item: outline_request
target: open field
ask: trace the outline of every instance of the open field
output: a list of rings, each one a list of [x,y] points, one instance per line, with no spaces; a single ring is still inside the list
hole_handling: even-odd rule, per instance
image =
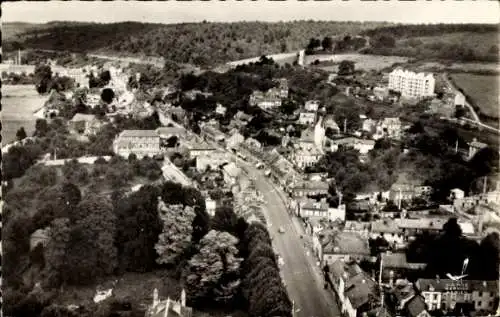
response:
[[[499,77],[491,75],[481,75],[457,73],[455,74],[451,74],[452,79],[457,86],[464,90],[464,92],[472,98],[474,102],[486,116],[497,118],[499,117]]]
[[[6,144],[14,140],[17,131],[22,125],[29,136],[33,132],[36,119],[34,116],[34,112],[44,105],[47,97],[38,95],[33,85],[15,85],[17,86],[4,85],[2,88],[2,111],[1,115],[2,125],[2,129],[1,133],[2,137],[2,144]]]
[[[314,55],[310,55],[305,57],[305,65],[312,63],[316,60],[318,60],[321,62],[325,61],[329,61],[333,63],[339,63],[344,60],[349,60],[355,62],[356,69],[362,69],[367,71],[372,70],[381,70],[385,68],[390,67],[397,63],[405,63],[410,59],[406,57],[396,56],[368,55],[359,54],[318,54]],[[338,66],[327,66],[323,67],[319,67],[327,71],[335,71]]]

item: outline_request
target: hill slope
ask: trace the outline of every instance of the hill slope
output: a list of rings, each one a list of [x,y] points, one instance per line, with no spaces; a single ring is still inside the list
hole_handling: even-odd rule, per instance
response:
[[[275,23],[255,22],[221,23],[191,23],[164,25],[129,22],[106,24],[62,22],[24,26],[14,31],[9,22],[4,25],[4,52],[19,47],[78,52],[141,56],[160,56],[172,61],[206,66],[263,55],[294,51],[305,48],[311,38],[317,38],[321,40],[326,36],[343,39],[345,35],[363,35],[371,45],[363,51],[369,54],[396,55],[424,58],[436,58],[466,61],[498,61],[498,25],[459,24],[449,25],[398,25],[390,23],[372,22],[335,22],[296,21]]]

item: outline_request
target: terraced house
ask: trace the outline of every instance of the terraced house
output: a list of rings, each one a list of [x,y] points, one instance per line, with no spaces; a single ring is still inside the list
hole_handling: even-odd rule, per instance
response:
[[[140,158],[146,156],[153,157],[153,156],[161,153],[160,142],[160,135],[154,130],[124,130],[118,135],[113,144],[113,149],[116,154],[127,158],[132,153]]]

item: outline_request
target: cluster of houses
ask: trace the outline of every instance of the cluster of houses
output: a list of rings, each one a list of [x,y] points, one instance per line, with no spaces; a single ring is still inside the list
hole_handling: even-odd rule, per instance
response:
[[[252,106],[256,106],[264,110],[268,110],[278,108],[282,105],[282,99],[288,98],[288,85],[287,80],[283,78],[277,81],[277,87],[272,88],[265,92],[259,91],[254,91],[249,99],[249,104]]]

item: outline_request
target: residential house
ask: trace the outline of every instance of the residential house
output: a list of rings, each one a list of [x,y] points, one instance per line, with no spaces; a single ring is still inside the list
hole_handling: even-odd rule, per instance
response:
[[[487,144],[480,142],[479,143],[475,137],[473,140],[473,141],[468,144],[469,146],[468,158],[469,160],[480,150],[488,146]]]
[[[452,198],[453,199],[463,199],[465,196],[465,192],[462,190],[458,188],[455,188],[450,190],[450,195]]]
[[[435,218],[422,218],[420,219],[396,219],[398,226],[402,231],[406,241],[407,240],[425,232],[431,234],[439,234],[442,230],[443,226],[449,219]]]
[[[257,150],[261,150],[263,146],[262,145],[259,141],[253,138],[249,137],[244,142],[246,145]]]
[[[376,99],[380,100],[381,101],[386,99],[389,95],[389,89],[386,87],[374,87],[372,91],[372,92]]]
[[[382,273],[381,277],[382,283],[386,283],[391,284],[396,280],[407,277],[410,275],[414,276],[424,270],[427,264],[423,263],[413,263],[407,261],[407,257],[405,252],[399,252],[393,253],[391,252],[381,253],[381,261]]]
[[[350,220],[346,221],[345,222],[343,229],[344,232],[350,232],[355,233],[359,235],[365,239],[368,239],[370,235],[371,225],[369,222],[349,221]]]
[[[271,89],[266,92],[258,91],[254,91],[250,97],[249,102],[250,106],[256,106],[264,110],[273,109],[281,106],[282,102],[281,97],[281,91],[273,89]]]
[[[320,104],[320,101],[316,100],[309,100],[308,102],[307,100],[304,106],[305,110],[309,112],[317,112],[319,108]]]
[[[76,113],[73,117],[69,122],[69,127],[71,131],[75,133],[80,134],[87,136],[96,134],[99,129],[103,126],[101,121],[97,119],[95,115]]]
[[[391,289],[386,295],[390,300],[388,304],[392,306],[393,305],[392,309],[396,314],[396,316],[407,317],[429,317],[431,316],[427,310],[427,309],[424,297],[416,293],[415,289],[413,284],[406,280],[398,279],[393,286],[391,283]]]
[[[456,94],[454,98],[454,102],[453,103],[455,107],[458,106],[465,106],[466,104],[466,100],[465,96],[461,93],[460,92]]]
[[[219,130],[214,126],[210,124],[204,124],[201,128],[200,134],[203,139],[208,140],[214,142],[223,142],[225,139],[225,135]]]
[[[340,259],[346,260],[354,260],[358,261],[370,258],[371,255],[368,241],[357,233],[342,231],[333,231],[327,230],[319,233],[317,236],[319,243],[319,249],[315,250],[316,253],[321,261],[322,265],[332,263]]]
[[[417,98],[432,96],[434,94],[435,84],[435,80],[433,74],[417,73],[406,70],[399,68],[395,68],[389,75],[389,83],[388,88],[396,91],[400,92],[402,97]]]
[[[323,153],[314,146],[310,146],[310,147],[303,149],[298,149],[293,152],[292,156],[292,160],[296,166],[300,169],[304,169],[304,168],[313,166],[315,164],[319,161],[323,154]]]
[[[206,143],[202,142],[196,142],[196,141],[189,144],[188,145],[189,154],[191,158],[195,158],[201,156],[206,156],[215,151],[216,151],[216,148]]]
[[[205,171],[209,165],[211,169],[217,169],[217,168],[225,163],[229,162],[229,157],[226,152],[218,151],[214,151],[212,152],[205,154],[207,155],[202,155],[196,156],[196,169],[201,172]]]
[[[322,198],[319,202],[309,199],[305,201],[298,204],[298,216],[309,219],[326,219],[330,221],[340,220],[341,221],[345,221],[345,205],[342,205],[337,208],[333,208],[326,202],[326,198]]]
[[[414,185],[398,183],[394,183],[391,187],[390,189],[389,196],[389,200],[390,200],[397,203],[405,201],[410,201],[417,196]]]
[[[371,233],[370,235],[372,239],[376,239],[378,237],[382,237],[388,242],[392,245],[402,245],[404,242],[404,238],[402,230],[399,228],[398,223],[393,220],[389,219],[381,219],[372,222],[371,227]]]
[[[374,148],[375,142],[374,140],[363,139],[352,137],[347,137],[339,139],[330,140],[330,151],[334,152],[338,151],[339,147],[348,148],[353,148],[357,150],[362,154],[366,154]]]
[[[193,317],[193,311],[191,307],[186,307],[186,294],[183,288],[180,298],[178,301],[172,300],[168,296],[166,300],[159,300],[158,291],[155,287],[153,294],[153,303],[148,307],[144,317],[163,317],[167,316],[174,317]]]
[[[377,283],[354,262],[350,262],[338,260],[329,265],[328,279],[337,296],[341,311],[343,316],[354,317],[358,317],[362,316],[367,312],[379,306],[379,293]]]
[[[375,120],[368,118],[369,119],[365,119],[362,124],[362,130],[371,134],[375,133],[377,123]]]
[[[236,113],[236,114],[233,119],[238,121],[242,123],[243,125],[243,126],[250,122],[252,120],[253,116],[247,114],[240,110]]]
[[[340,128],[334,118],[333,115],[326,115],[323,121],[323,128],[326,129],[332,129],[335,134],[339,134],[340,132]]]
[[[146,156],[153,157],[153,156],[161,153],[160,142],[160,137],[155,130],[124,130],[118,135],[113,144],[113,149],[116,154],[127,158],[132,153],[140,158]]]
[[[307,125],[312,126],[316,121],[316,112],[306,111],[301,111],[299,115],[298,123],[303,125]]]
[[[402,124],[399,118],[383,118],[385,119],[380,122],[379,122],[376,128],[376,132],[374,136],[372,136],[376,139],[377,139],[385,137],[390,138],[397,140],[401,138]]]
[[[233,162],[228,163],[228,164],[223,166],[223,172],[224,180],[227,184],[234,185],[236,184],[242,172],[240,168],[236,166],[237,165]]]
[[[282,98],[288,98],[289,90],[288,84],[288,80],[285,78],[281,78],[277,80],[278,84],[277,90],[278,88],[280,96]]]
[[[206,211],[209,215],[213,217],[215,215],[215,211],[217,207],[217,201],[214,200],[209,197],[208,197],[205,199]]]
[[[499,289],[497,280],[491,281],[441,279],[419,279],[416,283],[417,287],[425,299],[425,301],[430,310],[440,309],[447,310],[454,310],[457,306],[461,306],[465,309],[469,308],[476,311],[483,310],[491,313],[495,313],[495,303],[498,299]]]
[[[36,231],[31,234],[30,239],[30,250],[32,250],[38,246],[38,245],[42,245],[42,248],[46,246],[50,239],[50,227],[46,227],[46,228],[36,230]]]
[[[219,103],[217,103],[215,111],[218,114],[224,116],[226,114],[227,110],[227,108],[223,106]]]
[[[319,195],[328,195],[329,185],[326,181],[306,181],[298,181],[290,186],[290,190],[293,197],[303,197]]]
[[[226,144],[228,149],[237,149],[240,144],[245,140],[244,136],[236,129],[234,129],[229,133],[230,135],[231,136],[227,139]]]

